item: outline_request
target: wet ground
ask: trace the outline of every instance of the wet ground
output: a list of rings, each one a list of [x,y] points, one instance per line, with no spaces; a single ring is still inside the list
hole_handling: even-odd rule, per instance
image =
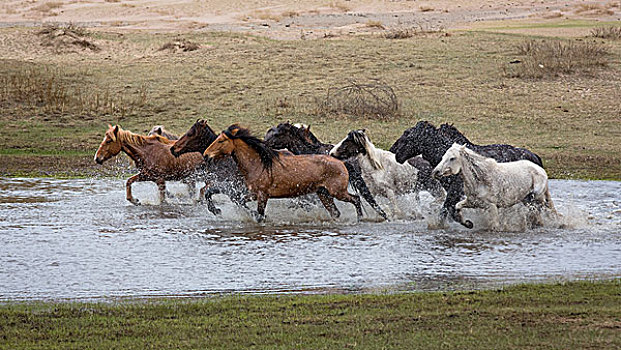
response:
[[[564,218],[548,221],[544,228],[527,229],[522,208],[512,208],[501,213],[505,232],[491,232],[484,229],[485,221],[479,212],[465,212],[476,224],[474,231],[456,225],[431,230],[438,205],[423,193],[422,200],[423,221],[405,218],[379,223],[367,208],[370,219],[356,223],[353,205],[339,204],[344,217],[332,222],[323,208],[291,209],[291,200],[275,200],[268,203],[266,224],[256,224],[244,210],[232,206],[226,197],[216,196],[218,206],[223,208],[222,217],[215,217],[202,205],[193,205],[181,184],[171,184],[172,197],[165,205],[158,204],[155,183],[134,185],[134,194],[146,205],[134,206],[124,200],[124,181],[103,179],[64,180],[28,178],[22,179],[0,178],[0,300],[49,299],[85,299],[119,297],[188,296],[226,292],[335,292],[425,290],[487,287],[527,281],[612,278],[621,276],[621,182],[552,180],[550,185],[553,198]],[[415,207],[411,197],[401,201],[403,207]]]

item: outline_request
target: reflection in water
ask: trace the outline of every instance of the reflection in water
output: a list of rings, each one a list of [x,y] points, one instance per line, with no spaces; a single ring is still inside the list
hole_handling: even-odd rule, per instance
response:
[[[219,292],[243,292],[399,290],[422,290],[471,287],[547,279],[603,278],[621,275],[621,182],[551,181],[551,189],[556,205],[564,215],[563,222],[552,222],[544,228],[525,230],[519,207],[502,212],[507,232],[468,230],[456,224],[441,230],[429,230],[428,226],[438,207],[429,196],[422,196],[427,220],[379,222],[373,217],[357,224],[351,205],[339,204],[344,217],[332,222],[323,208],[291,209],[289,200],[270,200],[267,210],[267,224],[257,224],[247,212],[231,205],[223,195],[215,197],[224,214],[216,218],[202,205],[192,205],[182,184],[170,186],[173,195],[168,204],[158,205],[155,185],[141,184],[135,187],[135,194],[147,205],[134,206],[125,202],[123,181],[114,180],[0,179],[0,299],[90,298],[120,296],[183,295]],[[465,212],[479,227],[484,227],[484,219],[476,212]],[[405,207],[410,203],[406,197],[402,202]]]

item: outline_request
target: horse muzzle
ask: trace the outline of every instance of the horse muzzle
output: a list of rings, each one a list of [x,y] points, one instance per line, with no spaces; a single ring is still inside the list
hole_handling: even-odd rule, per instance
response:
[[[96,156],[95,155],[94,160],[95,162],[100,165],[103,164],[103,159],[100,158]]]

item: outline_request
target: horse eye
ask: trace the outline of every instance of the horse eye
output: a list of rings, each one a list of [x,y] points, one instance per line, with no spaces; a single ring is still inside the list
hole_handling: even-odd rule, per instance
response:
[[[223,143],[226,141],[223,140],[221,140],[217,143]]]
[[[113,140],[109,139],[107,140],[106,141],[107,145],[108,144],[112,142],[112,141]]]
[[[449,159],[449,161],[453,161],[457,158],[453,157],[452,157]]]

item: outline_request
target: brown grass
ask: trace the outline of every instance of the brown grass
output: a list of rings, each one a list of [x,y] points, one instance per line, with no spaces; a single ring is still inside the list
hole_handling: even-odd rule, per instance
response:
[[[48,25],[37,33],[41,38],[41,46],[51,47],[57,54],[67,51],[72,51],[74,48],[87,49],[94,52],[98,52],[102,49],[90,40],[85,38],[89,33],[83,28],[70,24],[67,26],[58,24]]]
[[[510,76],[531,79],[539,79],[549,77],[557,77],[561,75],[580,74],[592,74],[597,69],[604,67],[608,64],[609,49],[604,45],[591,41],[563,41],[553,40],[547,41],[529,40],[521,43],[516,46],[519,55],[524,56],[524,60],[520,62],[507,74]]]
[[[192,42],[186,39],[178,39],[166,43],[159,48],[158,51],[168,50],[172,52],[188,52],[198,50],[201,46],[199,44]]]
[[[331,8],[337,9],[344,13],[347,12],[351,11],[351,6],[341,2],[331,2],[330,5]]]
[[[554,11],[556,12],[551,12],[544,15],[543,14],[543,18],[548,19],[552,19],[559,18],[563,16],[563,13],[559,11]]]
[[[420,6],[419,8],[421,12],[431,12],[435,10],[433,7],[424,5],[425,6]]]
[[[269,10],[256,10],[251,13],[249,17],[252,18],[256,18],[256,19],[273,21],[277,22],[281,20],[282,16],[278,14],[274,13]]]
[[[602,15],[613,15],[615,11],[602,5],[596,4],[579,4],[574,12],[578,14],[598,16]]]
[[[370,20],[365,23],[366,28],[367,27],[372,28],[385,29],[385,28],[381,21],[378,21]]]
[[[61,7],[65,4],[62,2],[54,1],[50,1],[37,6],[33,8],[33,10],[41,12],[48,12],[54,9],[56,9]]]
[[[591,32],[591,36],[599,38],[617,40],[621,40],[621,27],[617,26],[613,26],[609,27],[597,27],[592,29]]]

